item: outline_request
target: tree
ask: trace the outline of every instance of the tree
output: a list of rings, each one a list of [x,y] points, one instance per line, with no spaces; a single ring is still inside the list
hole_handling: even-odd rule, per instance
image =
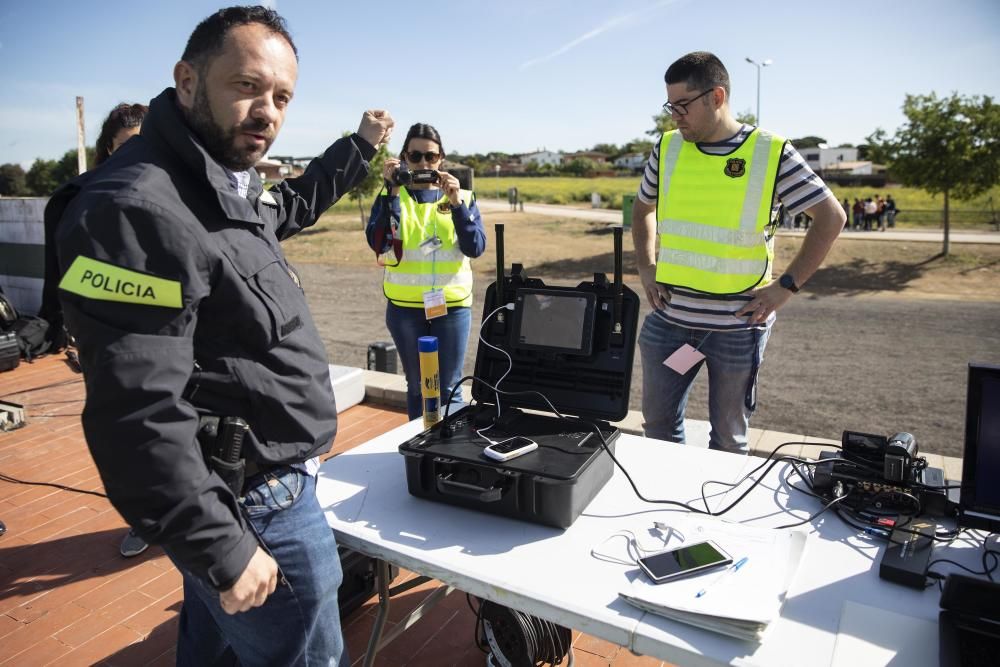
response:
[[[611,143],[598,143],[593,146],[592,151],[603,153],[608,156],[609,162],[620,156],[624,151],[615,144]]]
[[[7,163],[0,166],[0,196],[22,196],[27,194],[26,177],[23,168],[17,164]]]
[[[757,126],[757,119],[755,114],[751,110],[747,109],[740,113],[735,116],[735,118],[738,122],[753,126]]]
[[[564,173],[571,174],[580,177],[590,177],[597,169],[597,164],[592,160],[585,158],[575,158],[570,161],[560,166],[559,170]]]
[[[656,126],[653,129],[646,131],[646,135],[657,137],[676,128],[676,124],[673,120],[670,112],[664,110],[652,117]]]
[[[952,195],[959,199],[970,199],[984,192],[1000,182],[1000,107],[988,96],[961,97],[956,93],[941,99],[933,93],[929,95],[906,95],[902,110],[908,121],[890,137],[880,128],[867,138],[874,159],[887,164],[894,176],[905,185],[923,188],[932,194],[943,193],[943,222],[944,234],[942,255],[948,256],[950,231],[949,200]]]
[[[358,205],[362,228],[367,224],[367,214],[364,204],[372,199],[383,185],[383,166],[389,155],[387,144],[381,144],[370,162],[370,168],[367,176],[349,192],[349,199],[356,201]],[[344,135],[349,137],[349,132]]]
[[[60,183],[55,176],[58,167],[58,163],[53,160],[44,160],[38,157],[32,165],[25,177],[27,188],[27,193],[31,196],[47,197],[51,195]]]
[[[79,170],[77,153],[77,149],[71,149],[66,151],[57,163],[57,167],[53,175],[60,185],[65,182],[79,175]],[[95,166],[96,154],[95,148],[91,147],[86,147],[86,163],[87,169],[91,169]]]
[[[808,136],[791,140],[791,142],[797,149],[808,148],[814,148],[819,147],[819,144],[824,144],[828,143],[824,138],[816,136],[810,135]]]
[[[622,147],[622,150],[624,154],[638,153],[648,155],[652,150],[654,142],[646,139],[638,139],[638,138],[629,142]]]

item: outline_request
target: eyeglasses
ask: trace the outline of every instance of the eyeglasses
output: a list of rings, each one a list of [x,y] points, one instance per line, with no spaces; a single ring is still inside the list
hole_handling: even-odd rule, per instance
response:
[[[430,163],[436,162],[441,156],[440,152],[429,151],[423,152],[414,150],[406,153],[406,156],[409,161],[413,163],[419,163],[423,159]]]
[[[695,101],[713,91],[715,88],[710,88],[692,99],[682,103],[678,102],[676,103],[668,101],[662,106],[663,110],[671,114],[675,113],[680,116],[685,116],[688,112],[688,106],[692,104]]]

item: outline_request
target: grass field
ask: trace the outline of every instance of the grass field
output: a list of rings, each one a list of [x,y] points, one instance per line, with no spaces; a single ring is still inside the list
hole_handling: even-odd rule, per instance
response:
[[[476,177],[475,190],[480,197],[505,199],[508,188],[517,187],[523,201],[555,204],[590,204],[592,192],[599,192],[604,208],[621,209],[624,194],[636,194],[640,176],[630,177],[606,177],[586,178],[564,177]],[[846,197],[850,199],[892,195],[901,214],[897,217],[897,225],[902,228],[941,227],[943,200],[941,195],[933,196],[921,189],[898,186],[879,188],[833,186],[832,190],[839,201]],[[985,230],[992,229],[991,198],[994,207],[1000,210],[1000,186],[996,186],[987,193],[970,201],[950,200],[952,228]],[[333,209],[338,213],[358,212],[357,202],[344,199]],[[365,203],[365,211],[370,210],[371,199]]]

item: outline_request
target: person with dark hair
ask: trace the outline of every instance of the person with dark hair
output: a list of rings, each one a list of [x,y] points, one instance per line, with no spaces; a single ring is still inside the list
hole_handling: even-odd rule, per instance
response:
[[[148,111],[148,106],[141,104],[130,104],[122,103],[113,108],[103,123],[96,145],[95,166],[102,164],[123,144],[133,136],[139,134],[142,121]]]
[[[110,501],[142,539],[162,546],[184,578],[177,651],[178,665],[227,664],[260,665],[346,664],[336,593],[342,578],[336,543],[315,495],[318,455],[330,450],[337,420],[327,357],[297,274],[282,252],[279,242],[314,224],[321,214],[367,175],[376,147],[389,139],[394,121],[385,110],[365,110],[356,133],[335,142],[301,174],[265,190],[254,168],[281,130],[297,81],[297,53],[281,16],[264,7],[229,7],[199,23],[173,72],[175,84],[151,101],[140,134],[104,163],[60,188],[46,207],[45,225],[52,229],[57,261],[45,283],[57,285],[68,331],[76,338],[87,391],[81,423]]]
[[[383,169],[387,194],[376,197],[365,233],[369,246],[377,253],[384,268],[383,291],[387,299],[386,323],[400,356],[407,382],[407,413],[412,420],[423,412],[418,345],[418,337],[437,336],[439,347],[439,377],[442,404],[446,400],[462,375],[471,321],[473,275],[469,259],[479,257],[485,250],[486,238],[481,215],[472,192],[460,189],[458,178],[441,169],[445,154],[440,134],[430,124],[418,123],[410,127],[399,157],[386,159]],[[399,173],[411,175],[432,174],[434,182],[400,184]],[[452,408],[462,405],[461,392],[456,390]]]
[[[816,271],[844,226],[845,212],[831,192],[784,137],[738,122],[730,111],[730,78],[722,62],[710,52],[693,52],[672,63],[665,73],[667,101],[664,106],[678,128],[664,134],[652,150],[633,210],[632,229],[640,280],[653,311],[646,317],[639,338],[643,372],[642,409],[646,436],[684,443],[684,414],[691,386],[703,364],[709,368],[710,448],[747,453],[747,428],[757,400],[757,377],[775,314]],[[803,214],[812,220],[800,249],[778,280],[771,281],[774,229],[781,204],[793,218]]]

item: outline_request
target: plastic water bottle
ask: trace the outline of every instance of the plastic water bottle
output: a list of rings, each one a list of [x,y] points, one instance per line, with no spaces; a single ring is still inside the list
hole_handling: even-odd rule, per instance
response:
[[[423,404],[423,424],[425,429],[429,428],[440,420],[440,394],[438,348],[438,339],[433,336],[418,337],[418,347],[421,376],[421,392]]]

